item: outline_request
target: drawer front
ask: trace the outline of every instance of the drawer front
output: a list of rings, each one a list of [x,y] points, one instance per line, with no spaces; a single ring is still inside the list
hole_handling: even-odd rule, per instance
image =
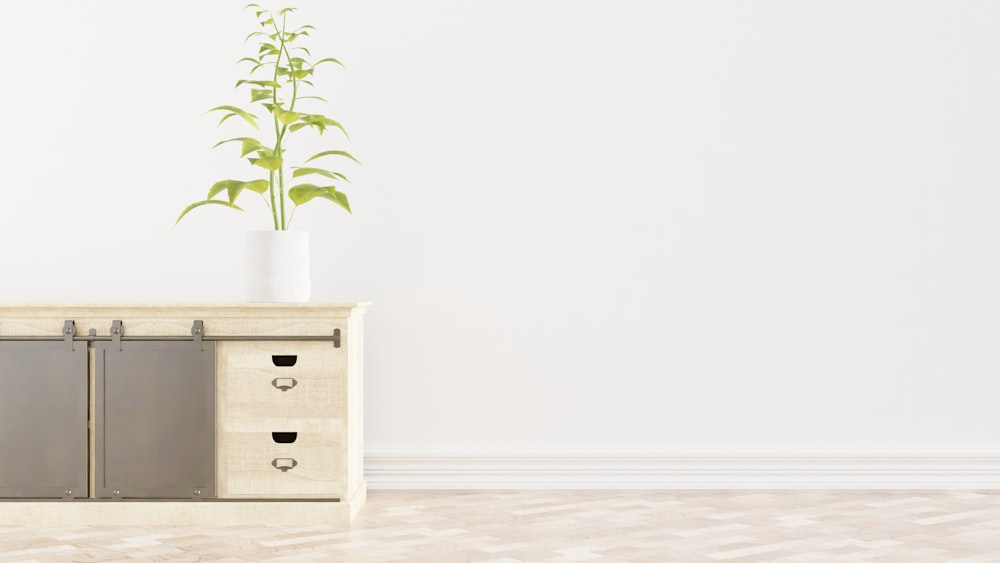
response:
[[[219,343],[220,367],[233,368],[252,368],[266,371],[277,377],[284,377],[291,373],[308,374],[328,374],[339,367],[346,355],[346,347],[336,348],[330,341],[229,341]]]
[[[258,418],[325,418],[342,416],[346,394],[346,355],[343,348],[335,348],[330,342],[225,342],[219,343],[218,358],[219,422]]]
[[[218,481],[220,498],[344,498],[345,478],[345,446],[339,434],[327,433],[298,432],[293,443],[277,443],[270,432],[227,432],[220,435],[219,465]]]

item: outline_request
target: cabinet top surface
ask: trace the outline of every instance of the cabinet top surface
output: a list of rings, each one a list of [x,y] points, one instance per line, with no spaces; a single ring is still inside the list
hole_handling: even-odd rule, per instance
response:
[[[42,303],[0,303],[0,313],[27,313],[49,311],[55,312],[68,311],[83,311],[107,312],[127,310],[155,312],[189,310],[224,313],[265,313],[286,312],[291,314],[344,312],[358,309],[363,310],[372,302],[365,301],[361,302],[319,302],[297,303],[251,303],[229,302],[64,302]]]

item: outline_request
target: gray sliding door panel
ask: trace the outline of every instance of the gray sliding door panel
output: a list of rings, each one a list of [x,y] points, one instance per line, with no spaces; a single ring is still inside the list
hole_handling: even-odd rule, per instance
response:
[[[129,342],[95,342],[96,446],[96,496],[100,498],[213,498],[215,494],[215,343],[127,341]]]
[[[88,496],[88,350],[86,343],[59,342],[0,342],[0,498],[71,498]]]

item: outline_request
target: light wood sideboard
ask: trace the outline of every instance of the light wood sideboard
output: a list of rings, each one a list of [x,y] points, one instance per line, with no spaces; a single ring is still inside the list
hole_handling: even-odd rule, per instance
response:
[[[0,525],[276,525],[349,524],[366,499],[363,459],[363,319],[368,302],[356,303],[250,304],[0,304]]]

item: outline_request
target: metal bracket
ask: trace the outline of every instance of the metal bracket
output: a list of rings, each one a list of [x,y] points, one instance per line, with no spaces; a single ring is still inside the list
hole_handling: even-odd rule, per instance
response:
[[[124,334],[124,329],[123,324],[121,320],[113,320],[110,332],[111,334],[112,342],[118,345],[119,351],[121,351],[121,338]]]
[[[201,320],[195,320],[192,327],[191,332],[194,341],[198,346],[201,351],[204,351],[203,344],[203,338],[205,331],[204,326],[204,322]]]
[[[66,320],[63,327],[62,332],[64,341],[70,342],[71,347],[71,351],[75,351],[74,338],[77,332],[77,329],[75,325],[75,321],[71,320]]]
[[[334,347],[337,348],[341,348],[341,329],[338,328],[334,329],[333,339]]]

